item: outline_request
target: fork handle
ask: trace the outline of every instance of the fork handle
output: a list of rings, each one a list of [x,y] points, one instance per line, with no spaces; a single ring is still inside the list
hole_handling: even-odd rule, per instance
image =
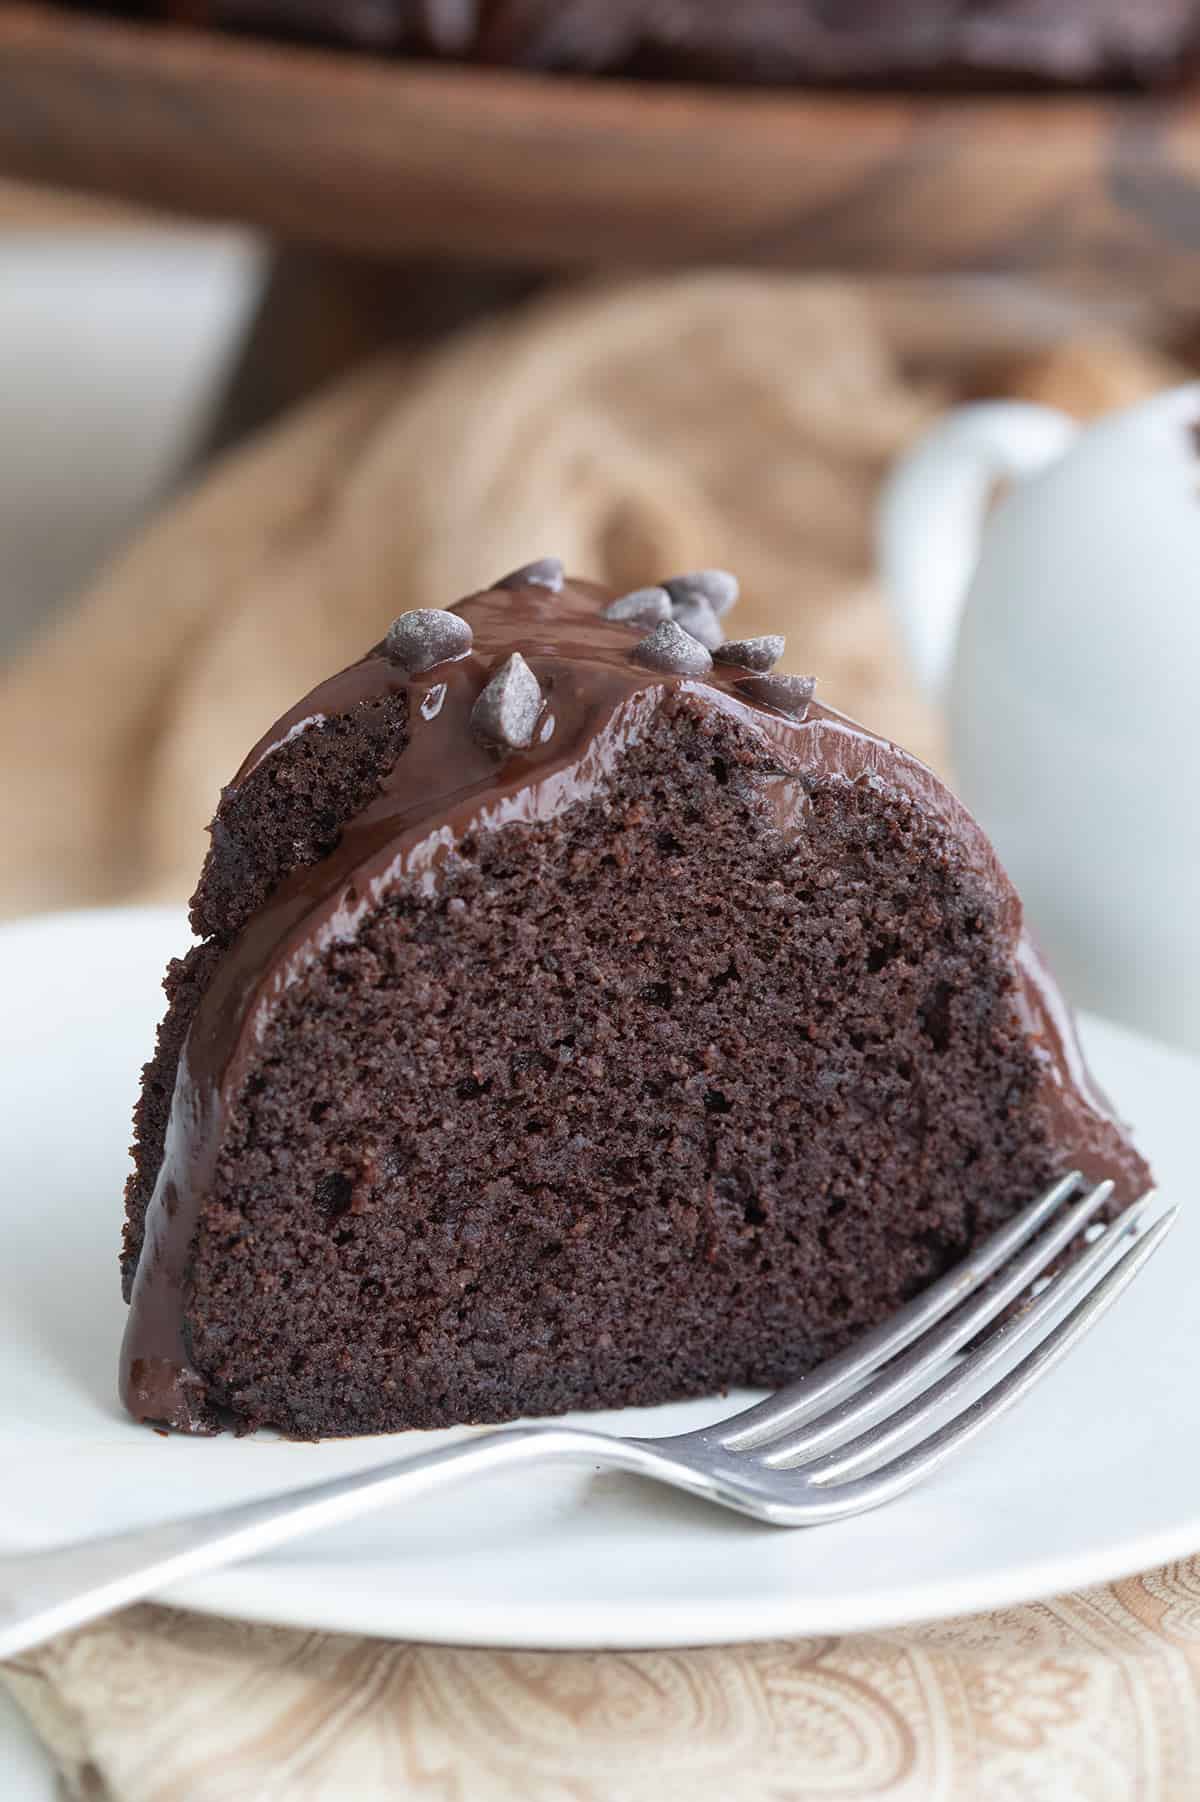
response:
[[[638,1468],[646,1462],[634,1447],[595,1432],[555,1426],[502,1429],[447,1447],[286,1493],[235,1505],[187,1518],[31,1553],[0,1556],[0,1660],[191,1577],[267,1551],[302,1536],[440,1488],[533,1462],[590,1462]]]

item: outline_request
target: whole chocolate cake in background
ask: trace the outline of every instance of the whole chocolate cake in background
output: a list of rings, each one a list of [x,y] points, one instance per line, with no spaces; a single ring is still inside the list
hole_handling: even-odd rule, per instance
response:
[[[741,82],[804,83],[1151,83],[1177,76],[1195,51],[1200,30],[1200,0],[142,0],[129,10],[160,12],[182,22],[297,36],[384,52],[439,55],[537,68]]]
[[[616,598],[544,560],[447,610],[404,613],[364,659],[311,692],[266,734],[223,795],[191,914],[199,943],[167,971],[169,1006],[138,1105],[123,1262],[131,1313],[122,1357],[121,1394],[136,1417],[194,1431],[268,1424],[303,1438],[647,1402],[793,1378],[888,1314],[1066,1169],[1115,1178],[1117,1200],[1142,1192],[1149,1173],[1084,1070],[1064,1005],[1023,931],[1020,905],[980,829],[924,765],[819,703],[810,678],[778,673],[782,639],[724,640],[737,582],[711,570]]]

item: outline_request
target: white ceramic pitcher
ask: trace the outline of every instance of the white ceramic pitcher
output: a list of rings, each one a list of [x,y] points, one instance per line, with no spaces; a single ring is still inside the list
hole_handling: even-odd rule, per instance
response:
[[[975,404],[952,412],[902,459],[883,492],[879,523],[881,569],[918,675],[947,708],[954,782],[991,837],[1024,899],[1032,924],[1073,1000],[1200,1051],[1200,384],[1170,391],[1082,430],[1063,414],[1024,403]],[[1012,484],[989,512],[989,503],[1002,479]]]

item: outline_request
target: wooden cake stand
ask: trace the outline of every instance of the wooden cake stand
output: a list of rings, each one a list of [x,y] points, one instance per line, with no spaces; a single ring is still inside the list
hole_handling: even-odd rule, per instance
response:
[[[0,174],[138,201],[177,214],[242,222],[268,232],[285,253],[259,321],[250,413],[270,411],[294,381],[262,371],[268,347],[294,367],[308,339],[324,339],[331,368],[388,334],[451,322],[528,285],[533,271],[716,263],[887,272],[1000,271],[1135,284],[1183,301],[1200,291],[1200,87],[1158,95],[919,95],[689,87],[386,60],[10,2],[0,4]]]

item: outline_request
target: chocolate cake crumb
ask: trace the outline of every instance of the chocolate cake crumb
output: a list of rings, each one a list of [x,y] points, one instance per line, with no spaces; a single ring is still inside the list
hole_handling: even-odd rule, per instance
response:
[[[337,844],[343,824],[372,798],[408,742],[407,698],[400,693],[366,703],[347,715],[319,722],[272,749],[243,781],[225,790],[211,831],[211,844],[191,906],[190,920],[197,937],[229,939],[263,903],[283,876],[296,868],[320,862]]]
[[[775,828],[745,731],[680,700],[630,753],[602,797],[559,822],[506,827],[446,869],[450,905],[399,894],[285,997],[256,1065],[270,1080],[244,1097],[227,1133],[209,1231],[196,1249],[191,1344],[214,1403],[299,1436],[555,1413],[569,1407],[649,1403],[737,1384],[778,1385],[843,1346],[927,1284],[1055,1173],[1058,1155],[1035,1101],[1040,1071],[1009,1008],[988,897],[960,876],[939,825],[885,794],[831,783],[813,794],[803,839],[790,844]],[[329,1210],[333,1190],[360,1203]]]
[[[121,1263],[123,1288],[127,1301],[141,1242],[142,1225],[161,1158],[179,1059],[195,1010],[224,949],[288,874],[321,861],[338,843],[343,825],[374,797],[407,743],[407,702],[398,694],[321,723],[270,752],[241,784],[225,789],[211,831],[212,841],[190,909],[191,928],[204,941],[170,964],[163,984],[169,1003],[134,1113],[134,1168],[125,1187],[127,1216]]]

